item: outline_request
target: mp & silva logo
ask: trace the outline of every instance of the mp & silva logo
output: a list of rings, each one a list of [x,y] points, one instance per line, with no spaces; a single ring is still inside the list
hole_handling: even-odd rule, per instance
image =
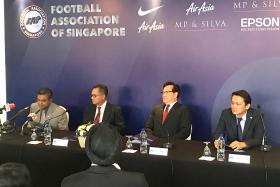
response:
[[[42,36],[46,30],[47,24],[47,17],[44,11],[40,7],[35,5],[30,5],[32,6],[29,6],[23,10],[20,16],[20,26],[21,30],[27,37],[32,38],[38,38]]]

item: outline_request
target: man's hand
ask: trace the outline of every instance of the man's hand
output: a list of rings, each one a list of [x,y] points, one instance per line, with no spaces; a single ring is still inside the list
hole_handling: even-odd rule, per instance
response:
[[[233,142],[229,145],[232,149],[242,149],[247,147],[247,144],[244,142],[235,141]]]
[[[35,113],[31,113],[26,117],[31,117],[33,121],[37,118],[37,114]]]

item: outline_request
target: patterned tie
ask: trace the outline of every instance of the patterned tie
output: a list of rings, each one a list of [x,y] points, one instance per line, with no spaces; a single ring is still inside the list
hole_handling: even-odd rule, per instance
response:
[[[96,107],[98,108],[98,112],[95,118],[93,123],[96,124],[98,124],[100,121],[100,116],[101,110],[100,112],[101,108],[102,107]]]
[[[242,141],[243,139],[242,130],[241,126],[241,122],[242,118],[237,118],[238,122],[237,129],[237,135],[238,141]]]
[[[165,109],[163,113],[162,119],[162,123],[163,125],[165,121],[168,114],[170,105],[166,105]]]

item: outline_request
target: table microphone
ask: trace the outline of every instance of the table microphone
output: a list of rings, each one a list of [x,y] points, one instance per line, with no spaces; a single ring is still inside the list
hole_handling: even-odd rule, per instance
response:
[[[26,112],[30,109],[29,105],[28,107],[26,107],[16,112],[16,114],[8,120],[3,123],[3,126],[7,126],[11,125],[11,122],[15,120],[17,117]]]
[[[167,135],[167,139],[168,139],[167,143],[164,143],[163,146],[165,148],[172,149],[174,144],[170,142],[170,135],[167,129],[166,128],[162,128],[166,131]]]
[[[23,123],[21,130],[21,133],[19,134],[23,135],[24,135],[24,134],[23,130],[26,125],[31,121],[33,121],[32,117],[30,115],[28,118],[27,116],[27,120]],[[40,113],[38,112],[42,109],[38,109],[35,113],[35,114]]]
[[[269,152],[272,146],[267,144],[266,137],[266,130],[264,122],[263,117],[264,114],[262,113],[260,109],[261,109],[260,105],[257,105],[257,108],[260,113],[260,116],[261,120],[264,130],[264,132],[262,144],[260,147],[260,150],[264,152]]]

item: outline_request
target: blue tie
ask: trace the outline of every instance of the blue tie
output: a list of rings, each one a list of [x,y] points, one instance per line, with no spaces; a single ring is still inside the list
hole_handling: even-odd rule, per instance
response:
[[[242,141],[243,139],[242,130],[240,122],[241,122],[242,118],[237,118],[238,122],[237,129],[237,133],[238,137],[237,135],[238,141]]]

